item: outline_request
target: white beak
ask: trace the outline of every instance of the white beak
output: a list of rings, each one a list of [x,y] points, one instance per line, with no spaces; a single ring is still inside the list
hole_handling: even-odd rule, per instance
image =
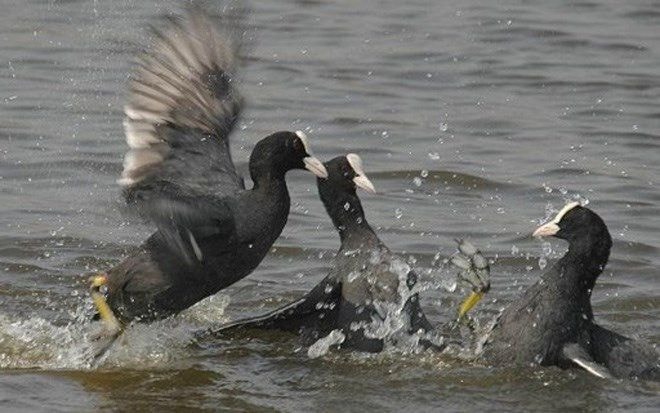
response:
[[[533,233],[533,237],[538,237],[551,236],[557,234],[560,230],[558,224],[567,213],[574,208],[581,204],[578,202],[570,202],[563,207],[555,217],[552,221],[542,225],[536,229]]]
[[[305,166],[305,168],[311,172],[316,176],[320,178],[328,178],[328,173],[325,167],[322,162],[315,157],[309,156],[302,159]]]
[[[556,234],[560,230],[559,226],[555,223],[553,222],[549,222],[537,228],[533,233],[533,237],[538,237],[551,236]]]
[[[353,180],[354,184],[358,187],[363,189],[368,192],[374,194],[376,193],[376,190],[372,182],[368,179],[366,175],[359,175],[353,178]]]
[[[361,158],[356,154],[350,153],[346,155],[347,161],[357,176],[353,178],[353,181],[356,186],[361,188],[370,193],[376,193],[373,183],[369,180],[364,171]]]

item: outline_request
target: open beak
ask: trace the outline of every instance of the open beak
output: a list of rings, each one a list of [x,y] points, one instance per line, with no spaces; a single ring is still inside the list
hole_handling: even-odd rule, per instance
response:
[[[353,178],[353,181],[356,186],[363,189],[368,192],[374,194],[376,193],[376,190],[372,182],[368,179],[366,175],[357,175],[357,176]]]
[[[555,235],[560,230],[559,226],[555,223],[553,222],[549,222],[537,228],[533,233],[533,237],[542,237]]]
[[[306,169],[313,173],[316,176],[320,178],[328,178],[328,173],[325,167],[322,162],[315,157],[311,156],[306,156],[308,157],[303,158],[303,162]]]
[[[473,307],[475,307],[485,294],[485,291],[479,290],[481,291],[473,291],[460,305],[458,311],[458,320],[462,319]]]

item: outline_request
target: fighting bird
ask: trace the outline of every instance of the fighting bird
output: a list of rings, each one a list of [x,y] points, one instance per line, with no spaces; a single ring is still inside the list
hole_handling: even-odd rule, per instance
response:
[[[660,380],[660,355],[652,345],[643,341],[629,338],[598,325],[595,321],[590,299],[598,276],[603,272],[609,258],[612,240],[606,225],[599,215],[575,201],[563,207],[553,219],[535,230],[533,236],[538,237],[553,236],[567,241],[569,245],[567,253],[550,268],[535,284],[530,287],[515,301],[503,310],[494,321],[492,328],[482,340],[479,356],[488,363],[495,365],[554,365],[564,368],[579,367],[599,377],[633,378]]]
[[[313,156],[308,139],[303,132],[277,132],[260,140],[253,149],[249,161],[249,171],[254,187],[247,189],[231,158],[229,138],[244,103],[236,87],[236,77],[240,64],[240,19],[223,14],[217,23],[199,6],[188,7],[184,17],[169,17],[157,28],[150,29],[154,44],[137,58],[137,69],[131,80],[124,122],[126,140],[130,149],[124,159],[124,168],[119,181],[129,208],[155,225],[156,230],[137,250],[115,267],[91,278],[91,293],[99,315],[111,333],[117,333],[130,321],[149,322],[175,314],[247,276],[258,266],[286,224],[290,208],[290,200],[285,177],[288,170],[307,169],[321,179],[327,177],[327,171],[321,162]]]
[[[264,315],[235,321],[216,329],[212,334],[224,334],[239,329],[274,329],[291,332],[300,336],[307,345],[333,333],[338,339],[334,341],[342,348],[368,352],[381,352],[386,344],[393,344],[412,339],[413,343],[439,350],[443,349],[442,338],[434,330],[420,306],[418,276],[406,261],[392,252],[379,238],[367,221],[361,202],[356,192],[358,187],[370,193],[375,193],[375,187],[365,174],[360,157],[354,153],[332,159],[324,164],[329,174],[328,179],[317,179],[318,191],[323,204],[339,235],[341,244],[329,274],[315,287],[300,299]],[[466,278],[477,286],[474,291],[488,290],[479,278]]]

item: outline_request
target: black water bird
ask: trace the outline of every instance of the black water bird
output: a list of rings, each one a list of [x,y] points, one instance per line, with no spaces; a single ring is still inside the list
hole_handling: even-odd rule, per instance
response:
[[[125,135],[130,149],[125,158],[120,184],[128,206],[156,225],[157,229],[138,250],[115,267],[92,278],[92,295],[100,315],[111,329],[119,330],[124,323],[135,320],[148,322],[173,315],[245,277],[257,267],[281,232],[288,218],[291,203],[284,175],[291,169],[307,169],[322,179],[327,173],[322,163],[312,156],[307,138],[302,132],[277,132],[259,141],[253,149],[249,162],[249,170],[254,186],[247,190],[231,159],[229,136],[242,109],[242,100],[236,89],[235,80],[240,60],[237,22],[224,15],[216,25],[201,7],[191,7],[182,18],[168,18],[161,28],[152,28],[153,46],[138,57],[138,67],[130,83],[129,101],[125,108]]]
[[[569,203],[549,222],[536,229],[534,236],[553,236],[567,241],[569,245],[567,253],[515,301],[503,310],[496,320],[483,345],[480,356],[487,362],[494,365],[554,365],[564,368],[578,366],[600,377],[660,379],[660,360],[658,351],[650,344],[625,337],[600,326],[595,322],[590,299],[596,280],[606,266],[612,244],[612,239],[604,222],[596,213],[578,203]]]
[[[305,344],[309,344],[334,332],[336,341],[341,347],[367,352],[380,352],[386,343],[412,339],[411,344],[442,348],[420,305],[418,293],[419,287],[416,274],[406,261],[392,252],[378,237],[367,221],[356,188],[361,188],[369,192],[375,192],[374,187],[365,174],[359,156],[355,154],[347,154],[324,163],[329,175],[327,179],[317,179],[320,197],[326,210],[339,234],[341,244],[330,272],[320,283],[301,299],[264,315],[236,321],[219,328],[213,334],[224,334],[237,329],[275,329],[292,332],[301,336]]]

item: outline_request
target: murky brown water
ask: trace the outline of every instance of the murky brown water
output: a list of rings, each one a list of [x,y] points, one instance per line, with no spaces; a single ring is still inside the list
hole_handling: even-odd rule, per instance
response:
[[[234,138],[234,155],[242,171],[253,144],[274,129],[307,129],[317,154],[324,159],[349,151],[359,152],[380,194],[362,196],[369,219],[392,249],[417,258],[419,267],[429,266],[434,254],[451,255],[455,236],[468,236],[496,261],[491,299],[481,308],[484,316],[499,309],[539,275],[539,257],[557,258],[565,246],[553,241],[550,254],[527,236],[550,204],[558,208],[566,198],[580,197],[605,218],[615,239],[611,261],[593,296],[598,321],[622,333],[660,342],[660,296],[658,292],[660,201],[657,178],[660,142],[660,5],[650,2],[591,1],[403,2],[393,1],[290,1],[254,2],[251,23],[256,40],[242,85],[249,107]],[[88,369],[83,358],[91,304],[85,294],[84,273],[113,265],[149,234],[150,228],[123,215],[116,180],[125,148],[121,123],[123,101],[133,42],[144,42],[144,26],[168,8],[151,2],[3,0],[0,16],[0,362],[0,410],[155,410],[187,407],[212,410],[349,411],[459,411],[656,410],[660,407],[657,385],[596,380],[577,371],[493,369],[466,365],[428,355],[389,354],[370,356],[333,352],[311,361],[294,340],[278,334],[191,343],[192,331],[246,314],[257,314],[303,294],[325,274],[339,242],[317,197],[314,181],[305,173],[289,175],[293,204],[289,223],[273,252],[254,274],[218,296],[176,318],[128,332],[125,343],[98,369]],[[423,305],[434,322],[446,321],[456,300],[440,289],[430,288]],[[444,284],[453,274],[437,271],[425,278],[430,285]]]

